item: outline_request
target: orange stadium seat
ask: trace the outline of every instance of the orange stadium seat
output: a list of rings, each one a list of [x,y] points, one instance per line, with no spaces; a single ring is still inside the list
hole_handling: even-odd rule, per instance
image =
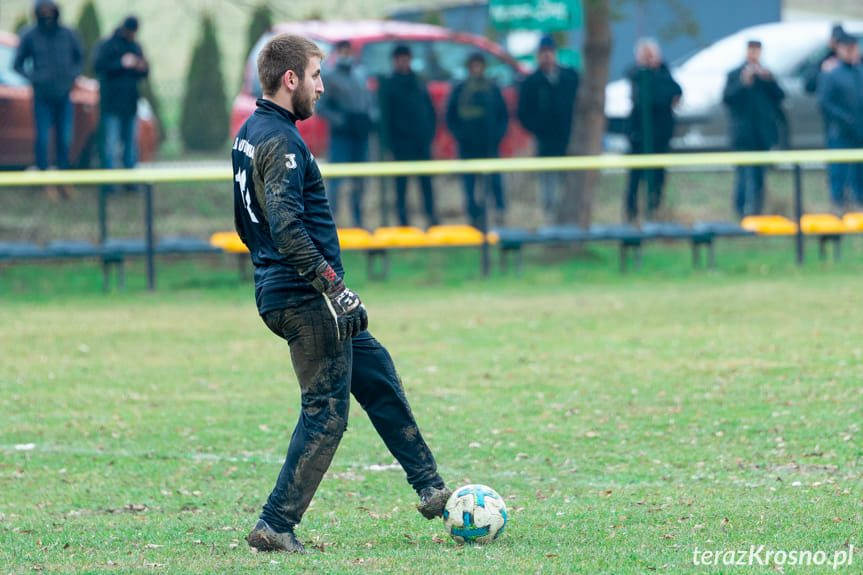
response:
[[[782,216],[774,215],[766,215],[762,216],[748,216],[743,219],[741,223],[741,227],[746,230],[752,231],[760,235],[792,235],[797,233],[797,225],[789,219]]]
[[[221,249],[226,252],[239,254],[244,253],[248,253],[248,249],[241,240],[236,232],[231,231],[229,232],[218,232],[213,234],[210,238],[210,245]]]
[[[431,227],[427,232],[426,236],[429,243],[434,246],[476,246],[483,243],[483,235],[481,231],[469,225],[441,225]]]
[[[360,228],[339,228],[337,231],[341,249],[348,250],[369,249],[379,247],[371,233],[364,229]]]
[[[375,230],[373,237],[379,248],[398,247],[425,247],[428,245],[426,235],[421,229],[414,227],[382,227]]]
[[[863,212],[857,212],[853,213],[849,213],[845,214],[842,220],[846,228],[850,232],[863,232]]]
[[[811,235],[840,234],[850,231],[843,221],[836,216],[831,214],[808,214],[801,217],[801,226],[803,233]]]

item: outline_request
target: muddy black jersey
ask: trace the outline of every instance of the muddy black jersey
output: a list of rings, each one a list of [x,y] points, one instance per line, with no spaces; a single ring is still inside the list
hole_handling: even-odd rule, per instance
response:
[[[234,196],[235,227],[241,239],[249,249],[254,266],[256,304],[260,313],[296,306],[319,294],[309,282],[313,271],[323,260],[327,261],[339,275],[343,276],[337,232],[318,165],[296,128],[296,118],[292,113],[270,101],[258,99],[256,110],[240,129],[233,144]]]

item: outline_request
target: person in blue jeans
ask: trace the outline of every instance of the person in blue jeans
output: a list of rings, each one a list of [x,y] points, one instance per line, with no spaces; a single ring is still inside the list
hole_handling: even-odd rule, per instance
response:
[[[371,95],[366,84],[366,80],[354,63],[350,41],[341,41],[336,46],[336,61],[333,67],[325,70],[327,89],[320,101],[317,108],[319,115],[328,121],[330,128],[330,161],[334,163],[347,162],[365,162],[368,154],[369,134],[374,122],[374,115]],[[350,180],[352,187],[351,205],[353,219],[355,227],[363,227],[363,214],[364,178],[356,177]],[[340,205],[339,195],[342,178],[333,178],[329,183],[328,194],[333,215],[337,217]]]
[[[860,61],[860,50],[856,37],[843,33],[837,40],[836,50],[839,63],[833,70],[821,76],[818,83],[818,99],[826,124],[828,148],[833,149],[863,148],[863,66]],[[839,216],[848,208],[850,203],[846,201],[846,188],[850,187],[853,193],[856,209],[863,209],[863,164],[836,163],[829,166],[829,173],[831,197],[834,212]]]
[[[785,95],[772,73],[761,64],[762,43],[757,40],[750,40],[747,45],[746,60],[742,65],[728,73],[723,94],[723,103],[728,107],[730,115],[730,134],[733,151],[767,151],[779,142],[779,123],[783,117],[781,103]],[[733,207],[740,217],[762,214],[764,207],[764,165],[738,166]]]
[[[541,39],[537,54],[537,70],[523,81],[518,102],[517,113],[519,121],[536,139],[538,157],[558,157],[567,155],[567,149],[570,140],[573,116],[579,83],[579,75],[577,71],[558,62],[556,44],[552,36],[546,35]],[[551,171],[539,173],[542,210],[547,223],[557,223],[560,201],[560,191],[563,184],[563,172]]]
[[[70,97],[76,78],[81,72],[83,61],[83,46],[76,32],[60,24],[60,9],[52,0],[36,0],[34,9],[36,25],[28,29],[22,34],[13,64],[15,70],[29,80],[33,88],[34,118],[36,131],[35,146],[35,159],[38,170],[47,170],[49,166],[48,146],[51,130],[55,131],[55,162],[59,169],[69,169],[69,153],[73,129],[73,108]],[[56,199],[59,195],[70,196],[73,190],[67,186],[62,186],[59,191],[52,185],[45,190],[50,199]]]
[[[136,17],[128,16],[109,38],[102,40],[95,50],[94,69],[99,76],[100,84],[100,110],[102,137],[102,168],[111,169],[116,167],[116,158],[122,148],[121,162],[124,168],[131,169],[137,165],[137,104],[139,97],[138,82],[149,74],[149,65],[136,38],[140,23]]]
[[[392,51],[392,73],[381,80],[378,98],[380,103],[380,135],[383,148],[391,154],[394,161],[424,161],[432,159],[431,149],[437,126],[436,112],[425,82],[412,69],[412,51],[408,45],[398,44]],[[439,218],[436,210],[432,179],[430,175],[419,175],[418,178],[425,215],[428,226],[439,225]],[[408,185],[407,176],[395,176],[397,218],[400,226],[410,226],[407,197]]]
[[[662,58],[659,44],[651,38],[642,38],[637,43],[635,51],[636,63],[625,73],[631,88],[632,109],[628,121],[628,133],[631,154],[657,154],[668,153],[674,130],[673,108],[682,96],[681,86],[675,81]],[[635,224],[638,219],[639,210],[638,193],[641,180],[645,179],[647,183],[647,197],[645,219],[649,221],[656,219],[661,206],[665,181],[665,168],[634,168],[630,170],[624,202],[624,214],[628,223]]]
[[[464,159],[495,158],[499,157],[498,149],[507,129],[509,113],[500,90],[494,81],[486,75],[486,62],[482,52],[471,53],[466,63],[469,77],[454,88],[447,106],[447,123],[458,144],[460,157]],[[479,228],[485,215],[485,205],[480,205],[475,195],[476,174],[465,174],[463,178],[466,210],[470,224]],[[503,225],[506,208],[501,173],[494,173],[486,176],[485,195],[491,193],[496,209],[496,225]]]

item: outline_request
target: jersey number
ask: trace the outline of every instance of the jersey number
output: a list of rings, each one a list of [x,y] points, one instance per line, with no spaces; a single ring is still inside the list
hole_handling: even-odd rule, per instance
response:
[[[260,223],[253,211],[251,205],[251,199],[250,194],[247,188],[247,175],[246,170],[240,170],[235,175],[235,182],[237,182],[240,188],[240,191],[243,202],[249,214],[250,218],[253,223]]]

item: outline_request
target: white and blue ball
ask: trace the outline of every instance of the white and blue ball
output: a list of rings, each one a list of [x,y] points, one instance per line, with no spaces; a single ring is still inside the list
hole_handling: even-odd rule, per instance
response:
[[[503,531],[507,522],[506,506],[502,497],[494,490],[487,486],[479,484],[470,484],[455,490],[448,500],[443,513],[443,519],[446,530],[453,540],[460,544],[476,544],[483,545],[493,542]]]

